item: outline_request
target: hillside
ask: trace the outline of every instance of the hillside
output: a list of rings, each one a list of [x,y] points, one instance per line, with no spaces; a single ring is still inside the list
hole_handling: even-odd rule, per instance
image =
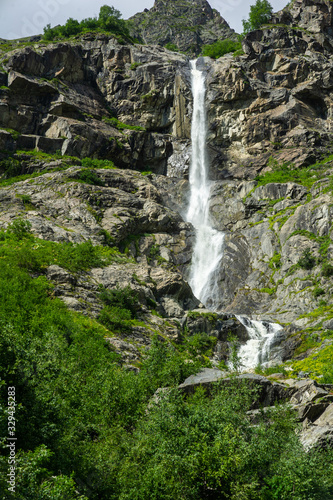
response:
[[[331,115],[333,92],[333,3],[327,0],[296,0],[272,17],[269,24],[247,34],[242,41],[243,55],[228,54],[216,60],[201,56],[196,65],[205,75],[208,161],[211,184],[209,214],[212,228],[224,233],[223,251],[216,273],[218,304],[200,303],[189,285],[196,230],[186,217],[190,190],[189,173],[192,158],[191,127],[194,103],[189,60],[204,44],[235,35],[206,1],[156,1],[152,9],[132,17],[131,38],[94,31],[57,40],[0,41],[0,300],[1,348],[0,381],[2,407],[8,406],[7,386],[16,388],[17,452],[16,494],[8,490],[6,480],[8,451],[4,445],[0,458],[2,499],[36,500],[109,499],[316,499],[333,498],[332,469],[333,312],[332,293],[333,267],[333,149]],[[240,374],[239,352],[252,339],[249,328],[256,321],[269,330],[270,323],[281,327],[263,363],[251,367],[251,373]],[[8,410],[1,415],[1,436],[8,436]],[[169,43],[176,44],[180,52],[167,49]],[[183,30],[184,17],[191,29]]]

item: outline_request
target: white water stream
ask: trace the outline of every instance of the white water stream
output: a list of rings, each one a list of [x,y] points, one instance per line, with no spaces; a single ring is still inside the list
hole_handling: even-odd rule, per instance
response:
[[[204,304],[214,310],[217,303],[218,291],[216,271],[222,257],[224,234],[212,228],[210,224],[209,215],[210,189],[212,184],[208,179],[208,170],[206,146],[206,133],[207,135],[205,100],[206,93],[205,74],[197,68],[195,59],[191,63],[193,103],[193,111],[191,132],[192,148],[192,157],[189,180],[190,184],[190,196],[187,220],[192,223],[196,230],[196,239],[193,252],[189,280],[194,294]]]
[[[217,278],[217,273],[223,254],[224,233],[211,228],[209,213],[210,193],[212,182],[208,178],[208,165],[206,145],[207,128],[206,119],[206,109],[205,105],[206,89],[205,76],[204,72],[197,68],[197,60],[192,60],[191,65],[191,72],[193,103],[193,111],[191,131],[192,151],[192,156],[189,179],[190,185],[190,199],[186,219],[193,224],[196,231],[196,239],[193,251],[189,279],[194,295],[208,308],[216,312],[219,301],[219,290]],[[270,346],[274,344],[275,334],[283,328],[279,325],[267,322],[254,321],[242,316],[237,316],[238,320],[246,327],[250,340],[240,348],[238,355],[243,369],[251,369],[260,364],[263,365],[269,361]]]

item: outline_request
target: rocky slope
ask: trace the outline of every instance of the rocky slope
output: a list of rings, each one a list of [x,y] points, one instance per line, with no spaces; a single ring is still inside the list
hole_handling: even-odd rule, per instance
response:
[[[213,43],[220,39],[227,39],[225,38],[237,39],[235,32],[231,29],[227,23],[221,16],[218,11],[212,8],[206,0],[155,0],[154,6],[150,10],[146,9],[142,12],[130,18],[132,25],[132,35],[147,44],[156,44],[164,46],[170,43],[176,49],[192,56],[199,54],[203,45]]]
[[[129,264],[94,270],[79,278],[67,276],[61,269],[50,268],[46,273],[57,285],[57,293],[75,310],[96,315],[100,307],[95,293],[100,283],[112,288],[117,283],[129,284],[138,290],[150,330],[175,338],[186,332],[204,331],[215,334],[220,339],[218,360],[227,358],[227,331],[233,330],[244,342],[247,338],[243,327],[234,320],[233,314],[240,313],[281,322],[285,328],[281,360],[330,353],[333,310],[331,304],[332,216],[331,131],[332,81],[332,3],[325,0],[296,1],[273,17],[271,24],[248,34],[243,41],[244,56],[235,58],[228,54],[215,62],[207,58],[199,60],[207,75],[208,136],[212,178],[216,180],[212,191],[211,216],[215,227],[226,232],[225,249],[219,276],[221,287],[221,309],[229,315],[212,316],[206,311],[186,312],[199,306],[186,281],[194,234],[191,226],[182,220],[187,201],[192,103],[188,57],[159,46],[125,45],[106,35],[87,34],[77,39],[47,44],[38,42],[2,44],[0,82],[0,143],[2,166],[5,177],[9,164],[20,174],[41,173],[38,177],[1,187],[1,226],[5,227],[18,215],[29,220],[36,236],[57,241],[80,241],[90,239],[95,244],[110,241],[135,259]],[[112,160],[120,170],[97,169],[96,174],[104,186],[79,183],[83,157]],[[26,153],[34,149],[51,155],[58,151],[76,158],[47,159]],[[177,2],[157,3],[145,18],[170,7]],[[205,16],[225,28],[217,15],[202,2]],[[153,318],[145,297],[152,299],[161,318]],[[140,345],[149,344],[149,335],[137,329]],[[185,37],[180,42],[190,49],[190,40]],[[202,7],[200,2],[193,2],[192,8]],[[137,171],[151,171],[147,177]]]

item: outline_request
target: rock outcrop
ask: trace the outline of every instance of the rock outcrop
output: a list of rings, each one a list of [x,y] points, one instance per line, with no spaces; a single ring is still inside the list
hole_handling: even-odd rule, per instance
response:
[[[167,160],[173,151],[171,133],[176,140],[190,137],[190,124],[189,107],[190,95],[187,58],[160,47],[136,46],[124,46],[108,35],[83,35],[79,41],[50,44],[38,43],[8,52],[2,62],[6,72],[0,72],[4,84],[0,89],[0,148],[9,151],[17,149],[38,149],[51,154],[60,150],[62,154],[82,157],[89,156],[112,159],[120,167],[152,170],[165,175]]]
[[[199,54],[203,45],[213,43],[220,39],[237,39],[235,32],[231,29],[227,23],[221,16],[218,11],[212,8],[206,0],[155,0],[154,6],[150,10],[146,9],[142,12],[130,18],[132,25],[132,35],[147,44],[156,44],[164,46],[169,44],[179,51],[185,52],[192,56]]]

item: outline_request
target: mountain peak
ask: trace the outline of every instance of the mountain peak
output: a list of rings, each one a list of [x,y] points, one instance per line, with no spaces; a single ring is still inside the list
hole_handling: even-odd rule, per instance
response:
[[[220,39],[230,38],[235,39],[236,35],[219,13],[214,9],[210,5],[206,0],[155,0],[154,6],[150,10],[146,9],[142,12],[130,18],[133,23],[132,35],[147,44],[156,44],[164,46],[170,44],[173,48],[191,55],[199,55],[201,48],[204,44],[210,44]]]

